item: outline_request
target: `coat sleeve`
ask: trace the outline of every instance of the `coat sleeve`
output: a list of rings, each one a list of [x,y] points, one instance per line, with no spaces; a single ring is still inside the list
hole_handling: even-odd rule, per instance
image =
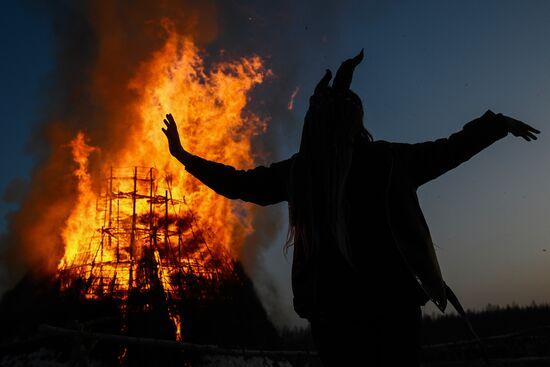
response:
[[[506,126],[499,116],[488,110],[484,115],[467,123],[461,131],[455,133],[448,137],[428,142],[413,144],[393,144],[399,153],[400,158],[413,181],[417,187],[436,178],[466,161],[490,145],[506,136],[508,132]]]
[[[190,160],[186,165],[186,170],[203,183],[212,189],[217,193],[229,199],[238,199],[264,206],[273,204],[288,200],[287,186],[287,182],[291,164],[291,159],[289,159],[271,164],[269,167],[261,166],[248,170],[238,170],[233,167],[201,158],[197,156],[192,156]]]

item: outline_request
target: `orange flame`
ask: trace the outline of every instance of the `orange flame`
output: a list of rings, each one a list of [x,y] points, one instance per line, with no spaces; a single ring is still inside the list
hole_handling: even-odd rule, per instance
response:
[[[73,173],[77,178],[78,182],[77,188],[78,192],[77,200],[65,227],[62,232],[62,237],[65,243],[70,243],[76,239],[80,239],[88,237],[96,230],[95,222],[89,219],[94,218],[96,213],[95,202],[89,195],[93,192],[92,185],[92,180],[88,171],[88,159],[90,154],[98,149],[88,145],[85,141],[85,135],[80,131],[75,138],[70,144],[73,158],[78,167]],[[78,250],[78,246],[66,246],[65,254],[62,261],[66,265],[68,259],[74,259]]]
[[[183,144],[189,151],[205,158],[244,168],[252,166],[251,138],[265,129],[266,121],[251,113],[244,113],[249,92],[270,74],[258,56],[216,64],[208,70],[198,49],[191,40],[178,34],[168,20],[163,25],[168,35],[165,44],[138,68],[138,72],[128,83],[128,92],[137,95],[134,105],[124,107],[138,112],[139,119],[134,122],[116,156],[106,157],[100,164],[101,179],[89,172],[88,159],[100,150],[85,143],[85,134],[79,133],[71,143],[73,160],[79,165],[74,174],[78,180],[78,197],[63,230],[64,255],[58,266],[59,271],[95,284],[88,289],[87,297],[96,297],[108,291],[124,298],[130,288],[138,286],[137,259],[149,256],[157,266],[155,274],[168,297],[173,297],[174,274],[183,268],[205,277],[213,277],[205,269],[217,266],[216,271],[224,271],[231,257],[237,257],[245,239],[251,232],[251,212],[246,204],[225,199],[197,181],[168,152],[166,140],[161,130],[164,114],[171,112],[177,121]],[[168,311],[176,326],[176,337],[181,338],[180,317],[172,310]],[[183,243],[187,245],[185,256],[178,252]],[[101,182],[102,190],[94,189],[92,182]],[[204,242],[205,246],[192,247],[193,241]]]

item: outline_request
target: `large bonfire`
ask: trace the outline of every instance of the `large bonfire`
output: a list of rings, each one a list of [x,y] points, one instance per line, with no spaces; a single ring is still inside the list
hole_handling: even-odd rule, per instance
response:
[[[69,288],[79,283],[86,298],[98,298],[107,295],[124,299],[132,289],[145,291],[157,286],[163,290],[167,300],[177,299],[186,291],[185,276],[202,277],[213,281],[232,271],[232,263],[246,237],[251,231],[251,214],[246,204],[225,199],[199,183],[169,153],[161,128],[164,115],[169,112],[176,116],[186,148],[200,156],[240,167],[250,167],[253,163],[250,138],[265,128],[265,121],[252,114],[243,113],[250,90],[268,74],[259,56],[215,64],[206,70],[200,51],[190,39],[178,34],[170,22],[165,20],[162,25],[167,34],[165,45],[140,66],[136,75],[128,81],[128,92],[136,95],[134,105],[119,106],[121,110],[130,109],[139,112],[114,156],[102,154],[102,142],[88,140],[84,132],[79,132],[70,143],[77,182],[77,197],[62,231],[64,254],[58,266],[62,287]],[[180,317],[176,311],[168,311],[176,327],[176,338],[181,338]],[[95,159],[94,171],[90,170],[89,161]]]

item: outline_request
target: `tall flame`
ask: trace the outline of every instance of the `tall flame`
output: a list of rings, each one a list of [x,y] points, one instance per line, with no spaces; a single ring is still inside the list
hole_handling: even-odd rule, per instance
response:
[[[251,229],[251,219],[246,206],[220,197],[203,185],[199,185],[168,152],[165,138],[160,129],[165,113],[171,112],[177,120],[184,145],[189,151],[205,158],[241,167],[250,167],[253,163],[250,138],[265,128],[267,122],[252,114],[244,116],[243,112],[249,91],[270,72],[264,69],[261,59],[257,56],[217,65],[208,73],[198,50],[191,40],[181,36],[167,23],[166,28],[169,32],[166,44],[148,61],[143,64],[135,78],[129,82],[129,89],[139,95],[139,105],[134,107],[140,111],[141,121],[135,121],[132,131],[128,131],[127,146],[115,157],[107,157],[102,170],[106,173],[110,167],[154,167],[164,174],[166,179],[171,179],[173,197],[184,198],[193,203],[201,227],[210,229],[217,243],[223,244],[232,254],[238,254],[239,246]],[[86,169],[87,157],[95,150],[85,143],[83,133],[79,133],[71,143],[74,161],[80,165],[75,174],[78,178],[78,200],[68,220],[64,234],[65,253],[62,262],[71,262],[75,254],[84,246],[88,246],[92,228],[97,228],[97,224],[93,222],[97,193],[91,186],[91,180]]]
[[[96,210],[95,202],[88,196],[93,192],[92,181],[91,177],[88,171],[88,163],[89,155],[98,149],[88,145],[85,140],[85,135],[80,131],[70,144],[73,158],[78,167],[73,173],[78,180],[77,187],[78,196],[70,217],[62,233],[62,237],[65,243],[70,243],[76,239],[89,238],[94,232],[96,228],[95,221],[89,219],[95,218]],[[80,246],[66,246],[64,259],[73,259]]]
[[[270,74],[258,56],[216,64],[209,69],[206,68],[200,51],[191,40],[177,33],[170,21],[164,20],[163,25],[167,35],[164,45],[138,67],[138,72],[128,82],[128,92],[136,96],[131,105],[120,108],[137,111],[138,120],[133,121],[125,140],[120,142],[116,156],[98,156],[99,150],[86,142],[85,134],[80,131],[71,143],[72,157],[78,168],[73,172],[77,180],[77,199],[63,230],[62,237],[65,250],[58,268],[84,280],[96,277],[101,284],[96,287],[96,293],[116,286],[118,294],[123,296],[137,276],[133,267],[137,257],[150,256],[158,266],[155,274],[167,293],[173,285],[174,269],[164,263],[162,257],[176,249],[170,242],[176,232],[178,245],[191,224],[181,224],[188,218],[195,230],[192,235],[208,242],[209,259],[216,256],[223,259],[228,254],[237,257],[244,239],[251,233],[251,214],[247,205],[220,197],[186,172],[180,163],[170,156],[165,138],[161,130],[164,115],[171,112],[176,119],[184,146],[191,152],[205,158],[244,168],[253,165],[251,138],[266,128],[266,121],[253,114],[244,112],[250,90]],[[187,253],[185,265],[193,269],[206,268],[205,259],[198,250]],[[100,162],[98,171],[89,172],[89,159],[95,156]],[[179,316],[169,310],[174,321],[179,329]],[[120,232],[131,233],[130,238],[121,239]],[[150,231],[146,238],[139,228],[146,228]],[[94,186],[94,182],[100,182],[101,190]],[[221,262],[219,271],[223,271],[224,266]],[[85,268],[83,272],[71,271]],[[92,298],[98,294],[87,294]]]

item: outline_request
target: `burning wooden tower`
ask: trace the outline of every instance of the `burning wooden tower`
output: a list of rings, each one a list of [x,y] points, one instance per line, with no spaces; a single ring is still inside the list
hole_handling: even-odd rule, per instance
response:
[[[238,265],[220,244],[210,243],[213,236],[196,221],[195,214],[185,197],[177,199],[172,196],[171,183],[169,178],[164,177],[165,186],[159,185],[159,172],[153,168],[134,167],[133,169],[111,169],[98,198],[96,218],[100,218],[101,226],[96,229],[86,246],[81,246],[81,251],[74,254],[71,261],[63,261],[58,274],[62,289],[78,290],[85,299],[115,298],[121,300],[126,308],[124,312],[156,310],[160,308],[173,323],[173,337],[179,341],[182,337],[182,325],[187,323],[185,308],[195,304],[207,309],[209,303],[222,303],[237,296],[227,289],[245,285],[244,274]],[[189,333],[193,336],[193,331],[185,329]]]
[[[231,201],[219,196],[189,175],[169,153],[161,128],[164,114],[170,112],[177,118],[186,148],[200,156],[242,168],[254,166],[251,138],[266,128],[266,120],[245,109],[251,89],[270,74],[259,57],[255,56],[205,65],[200,51],[191,38],[178,33],[173,22],[164,19],[154,24],[160,36],[154,41],[155,47],[129,64],[138,66],[124,74],[112,63],[100,58],[81,74],[96,78],[88,87],[78,84],[93,101],[94,118],[84,122],[88,105],[70,107],[76,115],[66,114],[56,119],[57,126],[70,125],[70,119],[81,121],[87,134],[70,129],[60,135],[64,140],[50,142],[67,165],[51,164],[43,177],[72,177],[64,190],[51,191],[40,205],[28,205],[40,233],[55,233],[47,238],[34,235],[24,236],[26,249],[37,249],[57,263],[59,248],[61,257],[51,281],[29,276],[12,291],[4,296],[0,310],[6,315],[19,315],[5,320],[16,330],[22,325],[51,321],[61,325],[72,319],[85,324],[89,331],[239,347],[260,348],[276,343],[277,335],[237,259],[246,238],[252,231],[253,214],[247,204]],[[117,53],[127,49],[123,43],[111,49],[112,42],[97,42],[103,48],[97,53],[117,59]],[[51,207],[63,209],[55,218],[64,218],[53,223],[47,214]],[[101,8],[105,13],[92,20],[110,17],[111,11]],[[146,361],[148,356],[137,350],[133,355]],[[113,41],[110,31],[99,35]],[[41,289],[40,295],[30,296],[33,290]],[[37,313],[37,304],[44,308]]]
[[[275,348],[279,345],[279,338],[254,291],[252,284],[239,265],[219,244],[211,243],[212,234],[198,224],[193,208],[184,197],[179,199],[173,197],[169,178],[161,178],[158,171],[153,168],[135,167],[131,169],[110,169],[108,177],[102,180],[102,189],[95,206],[100,225],[91,235],[88,242],[72,255],[72,261],[63,261],[60,265],[56,280],[51,284],[49,297],[61,299],[47,306],[65,311],[55,312],[53,320],[49,310],[39,321],[65,326],[74,318],[91,330],[133,337],[183,341],[196,344],[218,345],[223,347],[256,349]],[[182,363],[182,354],[175,352],[151,353],[151,349],[122,346],[120,350],[111,346],[107,353],[124,365],[140,365]],[[7,312],[20,308],[21,296],[7,295]],[[30,282],[24,283],[18,292],[30,292],[37,287]],[[45,303],[42,295],[27,304]],[[6,311],[5,301],[1,308]]]
[[[166,307],[166,311],[174,326],[174,337],[181,340],[181,321],[179,302],[184,298],[205,300],[218,297],[221,284],[228,282],[238,282],[239,277],[235,272],[235,264],[221,245],[209,244],[210,237],[208,231],[198,226],[193,210],[184,198],[173,198],[169,180],[164,188],[159,188],[158,171],[152,168],[136,168],[111,170],[98,199],[96,218],[101,218],[101,227],[97,228],[88,245],[80,247],[81,251],[74,254],[70,262],[65,260],[60,267],[59,278],[64,289],[77,287],[86,298],[97,298],[112,297],[124,300],[128,303],[136,302],[140,297],[144,299],[142,307],[149,308],[152,299],[162,300]],[[144,293],[150,296],[143,298]]]

